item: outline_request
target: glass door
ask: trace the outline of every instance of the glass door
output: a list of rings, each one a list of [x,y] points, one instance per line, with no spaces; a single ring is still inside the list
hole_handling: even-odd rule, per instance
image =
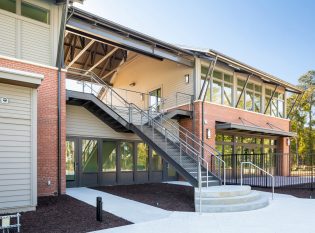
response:
[[[75,139],[68,139],[66,142],[66,186],[69,187],[74,187],[78,186],[78,168],[77,170],[78,165],[78,161],[77,144]]]
[[[149,106],[153,112],[154,111],[159,112],[161,107],[161,88],[154,90],[150,92],[149,93]]]

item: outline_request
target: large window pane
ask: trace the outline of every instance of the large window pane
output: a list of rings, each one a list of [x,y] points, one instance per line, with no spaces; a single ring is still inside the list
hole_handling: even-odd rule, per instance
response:
[[[128,142],[122,142],[120,146],[121,154],[121,171],[133,171],[133,144]]]
[[[148,169],[149,153],[149,149],[147,144],[143,143],[138,143],[137,148],[137,171],[147,171]]]
[[[105,172],[116,172],[116,155],[117,157],[116,149],[116,143],[111,141],[103,141],[102,150],[102,171]]]
[[[254,107],[254,111],[257,112],[261,112],[261,95],[259,94],[255,94]]]
[[[49,24],[49,11],[40,7],[24,2],[22,2],[21,7],[21,15],[27,17],[44,23]]]
[[[246,99],[245,97],[246,101],[246,109],[250,111],[253,111],[253,107],[254,97],[253,93],[251,92],[246,91]]]
[[[242,95],[240,99],[240,96],[242,92],[242,88],[237,88],[237,99],[236,101],[240,100],[239,101],[238,105],[237,107],[241,109],[244,109],[244,95],[245,97],[244,92]]]
[[[98,170],[98,161],[97,156],[98,152],[97,145],[97,140],[82,140],[82,171],[85,172],[97,172]]]
[[[271,115],[271,110],[270,112],[271,107],[269,102],[270,100],[269,96],[268,98],[267,96],[265,99],[265,109],[269,103],[269,105],[268,108],[265,110],[263,110],[267,112],[266,113],[267,115]]]
[[[71,181],[75,180],[75,145],[74,141],[66,141],[66,179],[67,181]]]
[[[0,9],[1,9],[14,13],[16,13],[16,1],[14,0],[1,0],[0,3]]]
[[[152,171],[162,171],[162,160],[161,156],[159,156],[153,149],[152,152]]]
[[[276,101],[276,99],[272,99],[271,104],[271,115],[274,116],[278,116],[277,99]]]
[[[222,92],[221,82],[214,80],[213,83],[213,93],[212,100],[213,102],[221,104],[221,90]]]
[[[279,117],[283,117],[284,115],[284,102],[280,100],[278,100],[278,115]]]
[[[232,86],[227,84],[224,84],[224,95],[223,100],[224,100],[223,104],[228,106],[232,106]]]

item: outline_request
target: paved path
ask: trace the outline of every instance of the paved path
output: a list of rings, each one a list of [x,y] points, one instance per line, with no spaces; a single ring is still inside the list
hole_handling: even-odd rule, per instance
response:
[[[101,196],[103,201],[103,210],[111,213],[122,218],[134,223],[138,223],[143,222],[155,220],[169,217],[172,212],[138,202],[124,198],[113,195],[108,193],[82,187],[78,188],[67,188],[66,193],[70,196],[93,206],[96,206],[96,197]]]
[[[79,200],[95,206],[95,201],[97,196],[103,197],[103,209],[106,211],[135,223],[135,224],[114,228],[97,231],[95,233],[169,233],[177,232],[186,233],[202,233],[206,232],[217,233],[242,233],[246,232],[253,233],[295,233],[299,232],[308,233],[315,233],[313,221],[315,214],[315,200],[295,198],[289,195],[276,194],[274,200],[270,202],[269,206],[262,209],[244,212],[228,213],[216,213],[202,214],[191,212],[172,212],[113,195],[103,192],[87,188],[71,188],[67,190],[67,194]],[[271,193],[264,193],[270,197]],[[175,183],[177,184],[186,185],[183,183]]]
[[[215,213],[198,215],[198,213],[178,212],[174,212],[167,218],[120,227],[97,231],[97,233],[149,233],[171,233],[175,232],[186,233],[204,233],[206,232],[217,233],[296,233],[300,232],[307,233],[313,233],[315,232],[313,223],[315,206],[315,200],[282,197],[271,202],[271,204],[267,207],[262,209],[251,211],[232,213]]]

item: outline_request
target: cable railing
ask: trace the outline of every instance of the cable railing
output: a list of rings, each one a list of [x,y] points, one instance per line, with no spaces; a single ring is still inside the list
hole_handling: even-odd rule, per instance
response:
[[[243,165],[246,164],[250,165],[254,167],[267,175],[271,177],[272,183],[272,199],[274,199],[274,194],[275,180],[274,176],[265,170],[259,167],[253,163],[251,162],[245,161],[247,162],[241,162],[241,175],[240,184],[242,187],[243,183]]]
[[[166,138],[167,138],[175,144],[180,146],[179,151],[187,154],[192,153],[196,158],[200,159],[201,165],[204,167],[220,180],[225,185],[226,181],[225,166],[225,161],[220,157],[220,153],[215,149],[201,140],[187,129],[178,124],[167,119],[160,113],[156,111],[152,111],[152,107],[147,110],[140,109],[136,104],[127,102],[124,98],[95,74],[92,72],[87,72],[83,70],[75,68],[68,69],[68,74],[73,75],[75,79],[83,82],[82,86],[89,86],[84,88],[81,91],[93,94],[119,113],[118,115],[122,115],[130,123],[135,123],[133,124],[142,126],[150,122],[152,124],[153,132],[158,131]],[[137,119],[137,121],[132,121],[132,118]],[[136,113],[132,112],[136,109]],[[147,119],[146,122],[142,120]],[[142,122],[136,122],[140,120]]]

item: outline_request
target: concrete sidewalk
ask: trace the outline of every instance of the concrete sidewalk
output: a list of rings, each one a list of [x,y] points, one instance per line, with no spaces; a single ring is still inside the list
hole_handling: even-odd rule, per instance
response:
[[[315,206],[315,200],[282,197],[271,202],[271,203],[268,207],[261,209],[252,211],[228,213],[216,213],[199,215],[198,213],[178,212],[174,212],[167,218],[160,219],[155,221],[146,222],[120,227],[97,231],[97,233],[149,233],[169,233],[177,232],[184,233],[203,233],[207,232],[216,233],[293,233],[301,232],[306,233],[313,233],[315,232],[313,223]]]
[[[104,192],[82,187],[78,188],[67,188],[66,193],[70,196],[93,206],[96,206],[96,197],[100,196],[103,200],[103,210],[134,223],[137,223],[149,221],[156,220],[169,217],[172,212],[138,202],[117,196]]]

